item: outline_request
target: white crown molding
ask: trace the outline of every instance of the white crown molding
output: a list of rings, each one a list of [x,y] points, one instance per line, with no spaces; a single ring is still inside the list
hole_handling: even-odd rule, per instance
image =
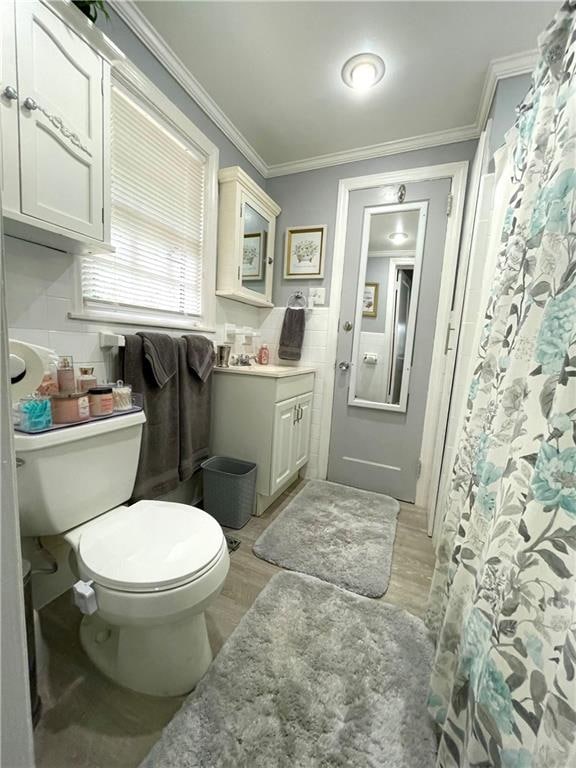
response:
[[[111,6],[181,86],[253,166],[266,178],[272,178],[370,159],[474,139],[478,138],[485,126],[496,88],[499,80],[531,72],[537,62],[537,50],[532,50],[493,60],[488,66],[476,119],[474,124],[397,140],[321,155],[284,163],[268,165],[217,104],[141,12],[133,0],[108,0]]]
[[[268,168],[266,163],[191,73],[181,60],[173,51],[163,37],[159,34],[132,0],[109,0],[109,4],[114,10],[206,114],[246,158],[262,175],[266,177]]]
[[[471,125],[422,135],[408,138],[390,141],[340,152],[311,157],[306,159],[268,166],[268,177],[276,177],[344,164],[417,150],[430,147],[474,139],[478,138],[480,132],[476,125]]]
[[[509,56],[492,60],[489,64],[485,78],[476,120],[476,125],[480,132],[485,128],[497,85],[500,80],[533,72],[538,59],[538,51],[534,49]]]

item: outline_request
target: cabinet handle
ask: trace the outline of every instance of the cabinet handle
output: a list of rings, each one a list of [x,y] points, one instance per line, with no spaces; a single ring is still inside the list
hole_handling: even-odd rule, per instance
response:
[[[16,89],[14,87],[10,86],[6,86],[2,94],[6,99],[11,100],[15,100],[18,98],[18,94]]]
[[[299,405],[297,406],[298,410],[298,422],[302,419],[303,411],[301,406]]]
[[[37,110],[45,116],[46,118],[62,136],[71,142],[75,147],[84,152],[91,158],[92,154],[88,148],[83,145],[78,135],[67,127],[59,116],[52,114],[41,105],[37,103],[32,97],[27,97],[22,103],[22,106],[29,111],[33,111]]]

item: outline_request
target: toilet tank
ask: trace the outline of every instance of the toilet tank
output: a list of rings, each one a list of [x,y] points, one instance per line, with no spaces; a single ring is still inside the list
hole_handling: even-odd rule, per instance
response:
[[[37,434],[15,433],[20,523],[22,536],[36,536],[60,534],[126,502],[132,495],[138,464],[143,425],[145,417],[142,411]]]

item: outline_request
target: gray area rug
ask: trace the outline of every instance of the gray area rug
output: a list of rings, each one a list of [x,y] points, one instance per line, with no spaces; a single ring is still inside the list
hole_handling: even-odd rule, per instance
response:
[[[325,481],[314,480],[308,483],[256,541],[253,550],[258,557],[288,569],[312,575],[362,595],[379,598],[386,590],[389,582],[399,503],[388,496]]]
[[[433,649],[423,622],[397,607],[363,598],[312,577],[291,573],[279,573],[271,580],[226,643],[195,691],[189,696],[140,768],[433,768],[436,740],[425,707]]]

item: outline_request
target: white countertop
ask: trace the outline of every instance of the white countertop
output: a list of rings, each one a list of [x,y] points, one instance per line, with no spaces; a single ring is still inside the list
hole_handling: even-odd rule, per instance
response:
[[[218,373],[226,373],[246,375],[252,375],[279,378],[295,376],[306,374],[315,373],[317,369],[310,367],[280,366],[274,365],[263,365],[253,364],[249,366],[231,366],[227,368],[219,367],[215,367],[214,371]]]

